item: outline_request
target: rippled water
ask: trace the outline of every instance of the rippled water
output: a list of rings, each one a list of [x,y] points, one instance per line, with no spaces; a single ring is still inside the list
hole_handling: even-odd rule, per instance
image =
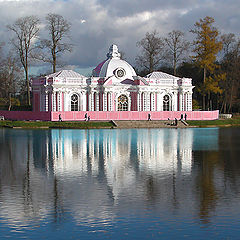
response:
[[[240,233],[240,128],[197,128],[195,129],[164,129],[92,130],[24,130],[0,129],[0,238],[47,239],[178,239],[184,238],[189,239],[239,239]]]

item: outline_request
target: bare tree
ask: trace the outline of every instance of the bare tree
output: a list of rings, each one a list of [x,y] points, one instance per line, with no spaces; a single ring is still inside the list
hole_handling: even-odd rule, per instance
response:
[[[65,19],[60,15],[51,13],[46,16],[46,23],[47,21],[46,27],[48,31],[49,35],[49,39],[45,39],[41,40],[40,44],[40,48],[43,50],[47,50],[47,52],[42,51],[39,55],[38,58],[43,61],[51,63],[53,72],[56,72],[56,66],[57,66],[59,62],[58,61],[59,56],[66,51],[71,52],[72,48],[72,44],[64,42],[63,43],[64,38],[69,37],[70,27],[71,29],[71,24]]]
[[[0,42],[0,63],[2,59],[2,47],[6,44],[4,42]]]
[[[235,34],[231,33],[227,34],[225,34],[221,35],[221,39],[223,46],[223,52],[225,56],[229,56],[228,55],[231,50],[233,50],[233,46],[236,41],[235,36]]]
[[[11,40],[11,42],[16,50],[20,58],[21,63],[24,69],[25,74],[25,78],[27,86],[27,103],[30,107],[31,104],[30,93],[29,73],[29,61],[31,57],[31,53],[35,46],[33,44],[37,37],[39,32],[39,24],[40,22],[38,18],[34,16],[28,16],[21,18],[17,19],[15,23],[11,25],[8,25],[7,28],[15,33],[15,37]]]
[[[159,64],[163,57],[164,43],[163,39],[157,36],[159,35],[155,29],[152,33],[147,32],[145,36],[142,40],[138,41],[136,45],[142,49],[140,50],[142,50],[140,55],[136,57],[136,62],[139,67],[145,69],[148,73],[152,72],[158,68]]]
[[[221,62],[221,66],[224,71],[225,71],[227,76],[227,80],[223,82],[222,83],[222,87],[224,91],[222,95],[222,101],[221,112],[228,113],[232,111],[232,107],[235,102],[236,104],[239,94],[239,89],[240,83],[239,79],[240,69],[240,39],[236,39],[234,34],[230,33],[229,34],[225,34],[221,36],[221,38],[223,45],[223,58]]]
[[[184,33],[178,30],[173,30],[173,31],[168,33],[168,37],[163,40],[166,42],[167,48],[167,55],[166,55],[172,63],[174,74],[176,77],[176,72],[177,64],[184,58],[184,54],[188,51],[190,44],[189,42],[184,39]]]
[[[17,93],[19,84],[22,79],[22,72],[19,63],[15,57],[10,53],[9,54],[9,55],[1,61],[0,70],[0,95],[6,106],[8,103],[8,110],[11,110],[12,103],[12,99],[16,93]]]

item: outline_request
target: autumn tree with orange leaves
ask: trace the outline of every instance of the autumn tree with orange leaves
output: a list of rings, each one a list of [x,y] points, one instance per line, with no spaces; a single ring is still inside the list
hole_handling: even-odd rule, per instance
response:
[[[194,49],[193,47],[194,57],[193,55],[193,59],[198,66],[203,70],[203,80],[200,88],[198,89],[203,97],[203,101],[202,105],[204,110],[206,110],[205,98],[208,96],[207,107],[208,109],[211,108],[211,93],[217,94],[222,93],[222,89],[219,86],[219,82],[224,81],[227,76],[219,71],[218,66],[216,63],[217,54],[221,51],[222,47],[222,43],[218,39],[219,32],[213,25],[215,21],[213,17],[206,16],[205,18],[200,20],[194,24],[194,28],[190,31],[197,36],[193,42]]]

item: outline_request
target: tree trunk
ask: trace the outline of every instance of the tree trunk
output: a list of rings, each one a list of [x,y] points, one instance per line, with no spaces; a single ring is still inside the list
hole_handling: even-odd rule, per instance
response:
[[[28,75],[28,67],[26,67],[25,70],[25,74],[27,86],[27,105],[30,106],[31,106],[30,90],[30,87]]]
[[[205,110],[205,95],[203,95],[203,110]]]
[[[210,91],[208,91],[207,97],[208,95],[207,108],[208,112],[210,109],[210,100],[211,102],[210,97]]]
[[[53,44],[52,54],[53,60],[53,73],[57,72],[56,71],[56,48],[55,41]],[[52,40],[54,41],[56,40]]]
[[[233,91],[233,85],[235,84],[232,84],[231,92],[230,97],[229,107],[228,112],[229,114],[231,111],[232,105]]]
[[[150,55],[150,60],[149,71],[150,73],[153,72],[153,60],[151,56]]]
[[[56,56],[54,54],[53,59],[53,73],[57,72],[56,71]]]
[[[9,104],[8,111],[11,111],[11,93],[9,93]]]
[[[174,60],[173,64],[174,72],[174,76],[176,76],[176,52],[174,52]]]
[[[203,74],[203,91],[205,91],[204,86],[205,88],[206,74],[206,67],[204,67],[203,71],[204,69]],[[207,109],[206,108],[205,101],[205,93],[203,93],[203,110]]]

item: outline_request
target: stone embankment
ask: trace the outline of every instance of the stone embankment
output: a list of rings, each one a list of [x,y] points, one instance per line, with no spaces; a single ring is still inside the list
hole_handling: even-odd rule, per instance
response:
[[[118,128],[177,128],[175,127],[183,128],[187,127],[187,124],[183,124],[185,123],[181,121],[177,121],[177,126],[176,126],[174,121],[172,120],[167,120],[163,121],[161,120],[143,121],[123,121],[125,120],[117,121],[116,120],[113,122],[117,125],[114,125]]]

